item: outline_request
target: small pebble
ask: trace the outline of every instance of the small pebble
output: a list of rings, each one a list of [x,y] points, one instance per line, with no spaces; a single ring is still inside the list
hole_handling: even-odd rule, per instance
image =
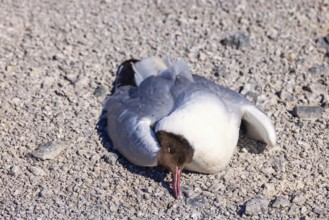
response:
[[[93,169],[95,175],[99,175],[101,172],[101,168],[97,166],[93,168]]]
[[[229,75],[229,72],[226,67],[222,66],[217,66],[219,67],[215,67],[213,70],[215,76],[218,77],[220,76],[225,77]]]
[[[272,205],[273,208],[284,208],[290,206],[290,204],[289,200],[282,196],[277,196]]]
[[[314,207],[312,210],[313,212],[319,215],[322,215],[324,211],[321,209],[317,207]]]
[[[192,197],[194,198],[189,198],[186,200],[186,204],[191,206],[198,207],[204,206],[206,204],[206,200],[204,198],[196,197]]]
[[[9,73],[16,71],[17,67],[16,69],[16,66],[8,65],[5,67],[5,71],[7,72],[11,72]]]
[[[271,167],[265,167],[261,169],[261,172],[268,175],[273,175],[271,174],[275,173],[275,170]]]
[[[261,86],[256,83],[249,83],[244,85],[240,93],[245,96],[248,100],[254,103],[256,103],[258,98],[260,95],[262,91],[262,90]]]
[[[28,169],[31,173],[37,176],[42,176],[46,175],[46,173],[42,168],[35,166],[29,166]]]
[[[44,188],[39,194],[40,197],[44,197],[45,198],[50,197],[53,193],[53,191],[52,190],[48,188]]]
[[[149,194],[145,193],[144,195],[143,193],[143,199],[148,200],[151,198]]]
[[[298,213],[299,209],[299,208],[296,204],[292,204],[289,209],[288,214],[292,215]]]
[[[50,77],[44,77],[44,78],[41,84],[41,88],[46,89],[48,89],[52,87],[55,81],[54,78]]]
[[[292,203],[294,203],[298,205],[299,205],[299,206],[304,204],[306,200],[302,193],[298,192],[299,193],[295,193],[292,200]]]
[[[113,165],[114,164],[115,164],[118,159],[118,155],[114,153],[110,152],[106,153],[103,157],[103,158],[105,162]]]
[[[65,75],[65,79],[69,81],[71,84],[75,84],[75,83],[77,80],[77,75],[72,73],[67,74]]]
[[[325,93],[326,91],[326,86],[320,83],[313,83],[309,84],[303,88],[303,89],[308,91],[312,93],[319,93],[317,94]]]
[[[207,191],[203,191],[202,193],[202,197],[203,196],[207,198],[214,196],[214,193]]]
[[[200,51],[198,55],[199,60],[202,61],[206,60],[207,57],[206,54]]]
[[[286,161],[284,157],[285,156],[277,156],[279,157],[274,157],[272,160],[272,166],[276,172],[285,172]]]
[[[294,95],[293,97],[292,92],[285,90],[287,89],[283,89],[277,93],[280,98],[281,99],[287,102],[293,102],[294,100]]]
[[[329,35],[328,35],[321,37],[316,40],[317,45],[322,48],[327,49],[329,49]]]
[[[9,171],[9,174],[13,176],[17,176],[21,173],[21,169],[17,166],[12,166]]]
[[[263,193],[266,193],[266,196],[271,195],[275,195],[276,192],[274,184],[270,183],[265,183],[263,186],[265,192]]]
[[[276,40],[278,37],[279,33],[277,29],[271,28],[266,32],[267,37],[272,40]]]
[[[32,68],[30,71],[30,75],[31,77],[35,77],[35,78],[40,76],[42,72],[42,70],[38,68]]]
[[[97,97],[104,96],[106,94],[106,90],[104,86],[100,85],[98,85],[95,90],[93,94],[95,94],[93,95]]]
[[[262,213],[264,213],[267,211],[269,202],[266,198],[259,196],[255,198],[247,201],[245,205],[245,214],[248,215],[254,215]]]
[[[209,189],[211,192],[216,192],[220,190],[225,188],[225,186],[221,183],[214,183],[214,185],[213,183]]]
[[[193,212],[190,217],[192,219],[200,219],[201,215],[201,213],[197,212]]]
[[[323,64],[321,65],[317,65],[313,66],[308,69],[308,72],[314,75],[320,75],[325,72],[325,68],[326,69],[324,65]]]
[[[98,162],[100,160],[100,156],[97,154],[92,155],[89,159],[89,160],[93,162]]]
[[[182,187],[181,185],[181,190],[185,198],[189,198],[191,197],[195,194],[192,188],[191,188],[187,186],[183,185]]]
[[[57,61],[65,59],[65,57],[61,54],[55,54],[50,58],[54,61]]]
[[[56,158],[61,152],[64,148],[65,147],[61,144],[59,144],[49,141],[51,142],[49,142],[39,145],[39,147],[30,154],[36,158],[43,160],[51,160]]]
[[[292,112],[293,115],[299,118],[306,119],[316,119],[321,118],[324,110],[322,107],[316,106],[295,106],[295,107]]]
[[[220,43],[225,46],[229,46],[236,49],[240,49],[241,48],[249,45],[250,43],[250,39],[248,35],[242,32],[236,32],[234,33],[233,33],[227,37],[221,40]]]
[[[80,76],[74,84],[74,86],[76,90],[82,90],[84,86],[85,87],[88,86],[88,85],[90,82],[89,78],[82,76],[81,78]]]
[[[307,210],[307,209],[304,205],[300,210],[302,214],[306,214]]]
[[[88,128],[86,129],[85,129],[82,131],[83,133],[86,137],[90,137],[93,133],[93,130],[89,128]]]

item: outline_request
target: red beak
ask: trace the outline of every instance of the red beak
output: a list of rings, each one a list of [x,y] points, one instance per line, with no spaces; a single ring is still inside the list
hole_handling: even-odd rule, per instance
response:
[[[179,197],[180,193],[180,183],[181,171],[183,170],[178,169],[177,165],[176,167],[176,171],[173,173],[172,174],[172,181],[174,197],[177,199]]]

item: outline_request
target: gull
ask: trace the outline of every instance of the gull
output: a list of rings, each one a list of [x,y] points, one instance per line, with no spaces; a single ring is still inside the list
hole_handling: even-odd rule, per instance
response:
[[[237,145],[241,123],[246,127],[247,135],[252,138],[272,146],[275,145],[276,139],[275,129],[269,117],[251,103],[242,95],[230,89],[219,85],[199,75],[192,73],[186,63],[182,60],[173,62],[168,58],[151,57],[140,60],[132,59],[124,62],[119,66],[116,77],[113,94],[106,99],[103,107],[106,112],[107,122],[107,132],[115,148],[128,160],[135,165],[149,167],[162,166],[168,169],[172,175],[172,185],[174,197],[178,198],[180,194],[180,181],[181,173],[184,168],[191,171],[208,174],[216,173],[225,168],[232,158]]]

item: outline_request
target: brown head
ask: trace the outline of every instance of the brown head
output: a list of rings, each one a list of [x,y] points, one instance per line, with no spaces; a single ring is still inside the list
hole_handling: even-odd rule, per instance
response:
[[[181,172],[185,165],[186,164],[191,162],[194,154],[194,150],[187,140],[183,136],[174,134],[174,133],[163,131],[156,132],[156,136],[159,142],[161,147],[159,151],[157,161],[158,159],[158,164],[165,167],[171,171],[172,175],[173,191],[175,198],[178,198],[180,191],[180,180]]]

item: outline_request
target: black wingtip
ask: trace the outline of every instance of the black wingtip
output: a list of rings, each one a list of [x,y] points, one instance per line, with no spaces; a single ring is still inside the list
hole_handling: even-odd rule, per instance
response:
[[[136,86],[134,75],[135,74],[133,69],[132,64],[137,62],[140,60],[134,59],[129,59],[120,64],[116,73],[116,78],[113,84],[112,91],[112,93],[114,93],[116,89],[122,86],[128,86],[126,85]]]

